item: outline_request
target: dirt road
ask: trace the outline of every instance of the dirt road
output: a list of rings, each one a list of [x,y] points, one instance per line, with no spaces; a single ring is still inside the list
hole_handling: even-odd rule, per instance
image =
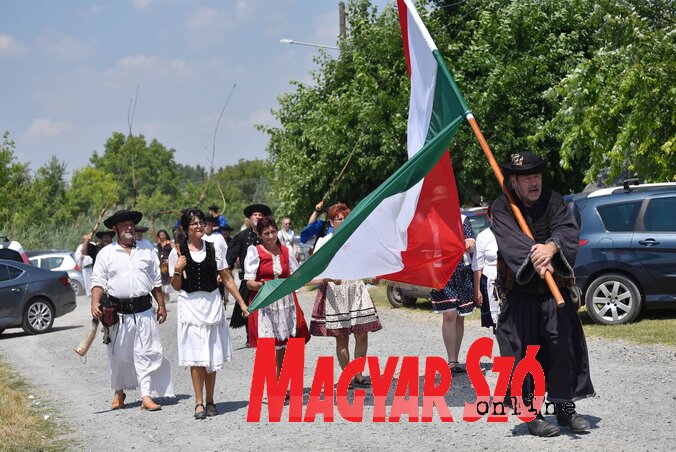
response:
[[[540,439],[529,436],[524,425],[512,415],[507,423],[465,422],[461,419],[464,400],[473,400],[473,391],[466,376],[455,377],[446,399],[455,422],[443,423],[437,418],[431,423],[409,422],[405,415],[399,423],[372,423],[373,397],[368,391],[363,423],[343,421],[336,409],[336,422],[325,423],[320,415],[315,423],[289,423],[286,408],[281,423],[268,423],[266,406],[261,423],[247,423],[246,418],[255,350],[244,348],[244,330],[229,330],[235,350],[234,360],[217,376],[216,401],[221,415],[202,421],[194,421],[192,388],[188,370],[177,366],[175,302],[168,305],[169,321],[160,327],[166,356],[172,364],[176,400],[157,400],[165,406],[160,412],[142,412],[136,392],[128,394],[126,410],[109,411],[111,394],[104,347],[98,337],[84,365],[72,350],[80,341],[89,317],[89,300],[79,296],[77,311],[57,320],[50,334],[29,336],[17,329],[7,330],[0,338],[0,355],[34,386],[35,402],[46,403],[55,408],[54,415],[72,429],[66,436],[72,450],[268,450],[310,449],[315,450],[445,450],[462,447],[470,450],[498,448],[556,450],[572,448],[579,450],[670,450],[675,441],[676,387],[676,349],[662,346],[641,346],[618,341],[589,339],[592,377],[599,396],[578,402],[577,409],[592,423],[593,431],[580,437],[564,429],[564,434],[558,438]],[[420,356],[445,356],[440,334],[440,317],[384,307],[380,312],[384,329],[370,336],[369,354],[381,357],[381,367],[388,356]],[[306,347],[305,370],[305,391],[309,390],[318,356],[334,356],[334,340],[314,337]],[[467,348],[476,339],[490,333],[475,323],[467,323],[463,346],[463,361]],[[300,295],[302,306],[309,322],[313,293]],[[492,388],[495,383],[495,374],[489,371],[486,376]],[[388,399],[388,414],[391,404],[392,390]]]

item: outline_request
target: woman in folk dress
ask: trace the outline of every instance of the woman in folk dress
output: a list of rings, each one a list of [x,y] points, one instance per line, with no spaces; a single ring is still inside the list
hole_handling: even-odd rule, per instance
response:
[[[172,275],[171,283],[173,288],[178,291],[177,319],[178,323],[177,334],[178,344],[179,366],[190,366],[195,399],[194,418],[201,419],[218,414],[214,399],[216,372],[222,368],[224,364],[232,359],[232,347],[230,342],[223,302],[217,284],[217,276],[220,275],[225,286],[235,298],[245,316],[249,313],[228,270],[225,257],[220,249],[203,239],[205,218],[203,213],[198,209],[187,209],[182,216],[180,222],[187,238],[179,244],[169,255],[169,269]]]
[[[256,226],[259,235],[263,241],[261,245],[249,246],[244,264],[244,278],[251,293],[249,302],[251,302],[266,281],[281,278],[286,278],[299,267],[292,250],[280,243],[278,239],[278,228],[273,216],[266,216],[259,220]],[[301,309],[294,292],[267,306],[254,311],[248,320],[249,343],[251,347],[256,347],[259,338],[274,338],[277,350],[276,357],[277,371],[278,377],[283,361],[287,342],[289,337],[303,337],[306,342],[311,338]]]
[[[326,279],[320,286],[312,312],[311,334],[317,336],[331,336],[336,338],[336,352],[340,366],[344,369],[350,361],[349,340],[353,333],[355,340],[354,359],[366,356],[368,347],[368,333],[380,330],[382,326],[371,298],[363,281],[359,280],[348,281],[330,280]],[[320,238],[315,246],[315,252],[331,238],[350,212],[349,206],[339,203],[328,208],[328,219],[334,231]],[[370,378],[357,374],[351,383],[353,387],[371,387]]]

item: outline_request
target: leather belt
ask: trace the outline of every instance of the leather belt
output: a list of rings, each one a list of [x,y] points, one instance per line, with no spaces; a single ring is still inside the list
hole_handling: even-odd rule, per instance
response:
[[[132,314],[146,311],[152,307],[152,298],[150,294],[131,298],[119,298],[109,295],[108,298],[115,308],[116,312],[120,314]]]

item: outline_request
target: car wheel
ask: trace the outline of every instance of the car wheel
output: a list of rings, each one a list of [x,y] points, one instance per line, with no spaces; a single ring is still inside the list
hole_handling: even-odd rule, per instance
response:
[[[74,291],[76,296],[80,296],[85,294],[84,288],[82,284],[78,281],[71,279],[70,284]]]
[[[387,298],[391,305],[395,308],[399,308],[405,306],[411,306],[415,304],[417,300],[416,298],[404,296],[399,288],[391,286],[387,286]]]
[[[610,325],[624,324],[633,321],[639,314],[641,307],[641,295],[635,283],[627,277],[619,274],[606,274],[598,277],[592,281],[585,294],[585,304],[588,312],[593,321],[599,324]]]
[[[24,313],[22,327],[27,334],[38,334],[46,332],[50,330],[54,321],[54,310],[50,303],[45,298],[33,298],[28,304]]]

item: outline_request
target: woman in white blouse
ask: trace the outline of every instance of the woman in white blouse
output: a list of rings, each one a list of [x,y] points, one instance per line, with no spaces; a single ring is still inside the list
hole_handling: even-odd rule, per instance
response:
[[[498,246],[494,235],[489,227],[477,235],[476,242],[472,265],[474,285],[474,295],[475,303],[481,307],[481,322],[482,326],[495,328],[499,311],[499,304],[495,288],[495,280],[497,276],[497,258]],[[487,214],[490,221],[492,221],[492,214],[489,206]]]
[[[226,259],[221,249],[204,239],[205,216],[199,209],[187,209],[182,216],[180,222],[187,239],[178,244],[171,252],[168,259],[172,287],[178,291],[177,317],[178,325],[177,331],[179,366],[190,366],[196,405],[193,417],[200,419],[218,414],[214,399],[214,391],[217,371],[223,368],[224,363],[232,360],[232,352],[223,303],[217,284],[217,278],[219,274],[224,284],[240,306],[244,316],[248,315],[247,307],[241,297],[232,277],[227,269]]]

